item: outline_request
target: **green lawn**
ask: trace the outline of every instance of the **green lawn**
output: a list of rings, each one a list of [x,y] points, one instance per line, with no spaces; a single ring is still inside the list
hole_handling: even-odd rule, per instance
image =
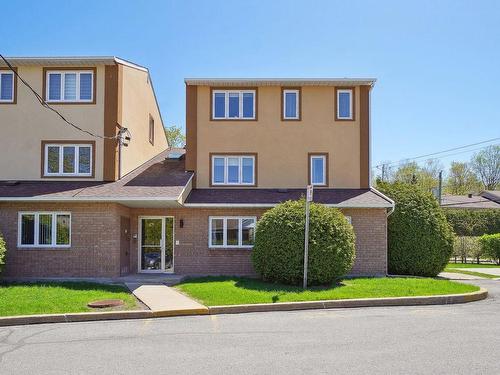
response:
[[[445,268],[500,268],[500,265],[492,264],[476,264],[466,263],[468,264],[460,263],[448,263],[447,267]]]
[[[478,287],[445,280],[426,278],[364,278],[346,279],[339,284],[329,287],[312,287],[305,291],[298,287],[268,283],[255,279],[231,277],[206,277],[204,278],[189,279],[176,286],[180,291],[208,306],[242,304],[327,300],[384,297],[413,296],[450,294],[463,293],[477,291]]]
[[[0,316],[24,315],[39,314],[64,313],[71,313],[93,311],[105,311],[105,309],[91,309],[86,306],[88,302],[104,299],[122,299],[126,303],[119,308],[128,310],[138,308],[136,300],[128,291],[124,286],[77,282],[58,282],[56,283],[0,283]]]

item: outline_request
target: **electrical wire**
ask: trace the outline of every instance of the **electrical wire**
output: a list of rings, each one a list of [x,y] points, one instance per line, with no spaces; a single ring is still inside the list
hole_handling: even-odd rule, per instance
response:
[[[120,126],[119,132],[114,136],[107,136],[96,134],[92,132],[82,128],[70,121],[56,109],[46,102],[41,95],[36,92],[18,73],[7,59],[0,53],[0,57],[7,66],[14,74],[33,94],[42,106],[47,109],[55,113],[59,117],[67,124],[79,131],[87,134],[93,137],[101,139],[105,139],[118,140],[122,141],[122,135],[126,132],[130,133],[127,129]]]
[[[458,150],[491,142],[500,140],[500,137],[496,138],[489,139],[484,141],[466,145],[453,148],[441,151],[410,158],[400,160],[395,162],[383,163],[376,165],[375,168],[378,168],[384,166],[388,166],[396,164],[400,165],[406,163],[410,161],[424,158],[435,155],[441,154],[452,151]],[[470,152],[475,150],[467,150],[460,153]],[[452,156],[457,154],[451,154],[442,157]],[[491,146],[493,145],[489,145],[479,148],[479,149]],[[426,160],[434,160],[440,158],[432,158]]]

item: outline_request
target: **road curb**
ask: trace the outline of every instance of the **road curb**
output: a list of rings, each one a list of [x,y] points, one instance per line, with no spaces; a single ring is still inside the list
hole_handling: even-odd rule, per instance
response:
[[[479,291],[463,294],[430,296],[412,297],[394,297],[388,298],[354,299],[278,303],[264,304],[256,304],[221,306],[214,306],[202,309],[154,310],[112,311],[101,312],[56,314],[33,315],[0,317],[0,326],[6,326],[53,323],[80,322],[110,320],[141,319],[164,317],[223,314],[301,310],[314,309],[348,308],[363,307],[398,306],[431,305],[459,304],[482,300],[488,296],[488,291],[481,287]]]
[[[478,301],[484,299],[488,296],[488,291],[481,287],[479,291],[462,294],[428,296],[406,297],[397,297],[381,298],[359,299],[329,300],[319,301],[295,302],[287,302],[268,304],[231,305],[225,306],[215,306],[209,307],[209,314],[223,314],[240,313],[301,310],[312,309],[353,308],[362,307],[404,306],[427,305],[436,305],[457,304]]]

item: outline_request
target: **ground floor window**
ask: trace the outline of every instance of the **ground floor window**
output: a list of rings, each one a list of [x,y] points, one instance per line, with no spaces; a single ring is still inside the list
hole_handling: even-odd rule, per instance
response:
[[[71,214],[67,212],[20,212],[18,218],[18,246],[25,247],[66,247],[70,246],[71,228]]]
[[[214,248],[218,247],[223,248],[227,247],[234,248],[251,248],[254,244],[256,217],[209,217],[209,247]]]

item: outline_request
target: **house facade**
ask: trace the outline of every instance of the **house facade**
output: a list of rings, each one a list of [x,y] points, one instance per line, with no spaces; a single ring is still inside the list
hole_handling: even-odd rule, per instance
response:
[[[254,275],[250,259],[256,222],[265,211],[282,201],[301,198],[308,184],[315,185],[314,201],[341,209],[351,222],[356,234],[356,259],[352,275],[381,275],[387,273],[387,216],[395,204],[370,186],[370,95],[374,79],[186,79],[186,127],[187,143],[185,149],[169,148],[163,130],[163,124],[148,70],[124,60],[111,58],[31,58],[10,59],[19,75],[70,121],[91,132],[92,136],[77,130],[40,105],[32,94],[12,75],[6,78],[0,96],[7,98],[0,108],[0,118],[5,135],[0,141],[0,231],[4,234],[8,248],[5,275],[13,277],[114,277],[137,273],[173,273],[183,275]],[[2,66],[0,74],[11,72]]]

